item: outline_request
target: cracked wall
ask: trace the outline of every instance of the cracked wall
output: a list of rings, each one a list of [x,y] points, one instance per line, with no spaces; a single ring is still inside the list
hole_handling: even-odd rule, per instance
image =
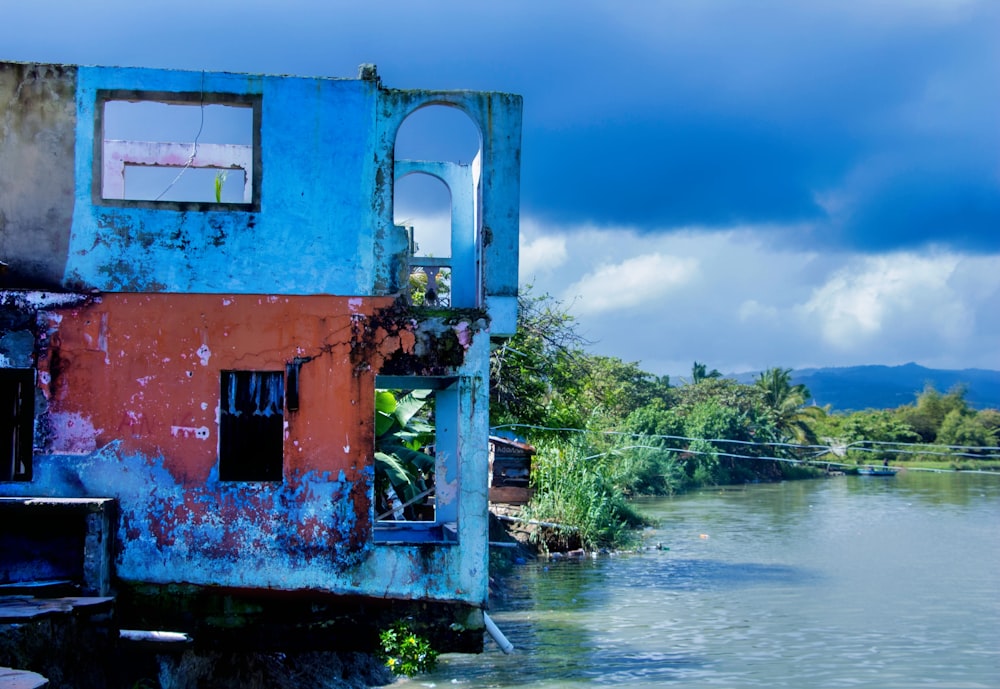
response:
[[[220,584],[290,586],[298,564],[322,560],[328,569],[340,570],[361,556],[368,540],[374,375],[350,365],[355,323],[389,302],[385,299],[235,295],[163,295],[108,294],[83,298],[82,303],[38,311],[38,387],[45,406],[36,419],[35,481],[24,488],[60,495],[110,495],[121,504],[119,577],[147,581],[185,581]],[[283,370],[292,360],[301,360],[299,410],[285,410],[281,482],[221,482],[218,471],[220,377],[222,370]]]
[[[372,594],[402,598],[485,601],[485,543],[478,531],[485,525],[485,459],[477,451],[486,428],[486,367],[477,363],[489,349],[484,319],[424,317],[387,298],[256,295],[110,294],[50,297],[36,293],[4,293],[5,340],[18,343],[6,355],[37,364],[37,413],[33,481],[5,485],[6,494],[115,497],[119,504],[117,576],[126,581]],[[459,418],[473,419],[460,430],[466,482],[457,490],[459,536],[465,547],[379,546],[372,541],[372,504],[375,377],[402,359],[409,375],[456,375],[462,380]],[[286,371],[290,363],[298,366],[298,409],[285,409],[281,481],[225,481],[219,476],[220,376],[226,370]]]

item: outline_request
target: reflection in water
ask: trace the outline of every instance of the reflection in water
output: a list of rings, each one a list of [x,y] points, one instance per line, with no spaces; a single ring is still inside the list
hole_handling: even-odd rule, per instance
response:
[[[646,591],[658,589],[671,590],[700,590],[711,587],[744,587],[781,584],[790,586],[810,584],[817,575],[804,569],[785,565],[748,562],[728,562],[712,559],[698,559],[664,558],[659,561],[649,557],[625,564],[627,582],[622,585],[640,588]]]
[[[411,683],[470,687],[575,687],[595,684],[628,687],[970,687],[1000,687],[1000,545],[1000,476],[910,474],[890,479],[837,478],[705,492],[680,498],[640,501],[640,508],[661,522],[647,533],[647,542],[670,548],[592,559],[529,564],[516,569],[503,599],[494,601],[491,615],[518,650],[505,657],[491,644],[482,656],[446,656],[435,674],[413,679]]]

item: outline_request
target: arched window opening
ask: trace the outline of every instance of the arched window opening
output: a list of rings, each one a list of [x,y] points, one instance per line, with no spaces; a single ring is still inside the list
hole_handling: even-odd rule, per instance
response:
[[[451,106],[434,105],[416,109],[401,123],[395,142],[395,175],[393,216],[395,224],[408,228],[411,238],[411,297],[415,303],[427,303],[464,308],[478,306],[479,171],[480,137],[477,125],[463,111]]]

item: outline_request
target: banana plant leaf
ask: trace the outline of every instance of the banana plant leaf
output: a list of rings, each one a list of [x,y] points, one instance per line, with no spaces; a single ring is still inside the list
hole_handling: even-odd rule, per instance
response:
[[[397,407],[397,402],[395,397],[391,392],[382,390],[376,392],[375,408],[376,406],[375,426],[376,438],[380,438],[392,432],[393,428],[397,426],[397,420],[394,414]]]
[[[413,391],[399,398],[391,391],[381,390],[376,393],[375,438],[375,464],[376,476],[383,475],[403,504],[417,499],[428,490],[428,481],[433,485],[435,458],[422,450],[434,441],[434,427],[418,416],[427,404],[432,391],[428,390]]]

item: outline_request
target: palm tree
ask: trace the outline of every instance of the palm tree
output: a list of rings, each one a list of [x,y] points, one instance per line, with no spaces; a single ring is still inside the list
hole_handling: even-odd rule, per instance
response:
[[[825,416],[825,409],[814,405],[806,406],[807,401],[811,398],[811,393],[804,384],[791,385],[791,370],[775,367],[760,373],[754,384],[763,392],[766,405],[774,417],[776,426],[781,434],[799,444],[817,444],[817,439],[811,423]]]
[[[721,378],[722,374],[717,369],[713,369],[708,373],[706,364],[695,361],[692,367],[692,383],[696,384],[706,379],[715,378]]]

